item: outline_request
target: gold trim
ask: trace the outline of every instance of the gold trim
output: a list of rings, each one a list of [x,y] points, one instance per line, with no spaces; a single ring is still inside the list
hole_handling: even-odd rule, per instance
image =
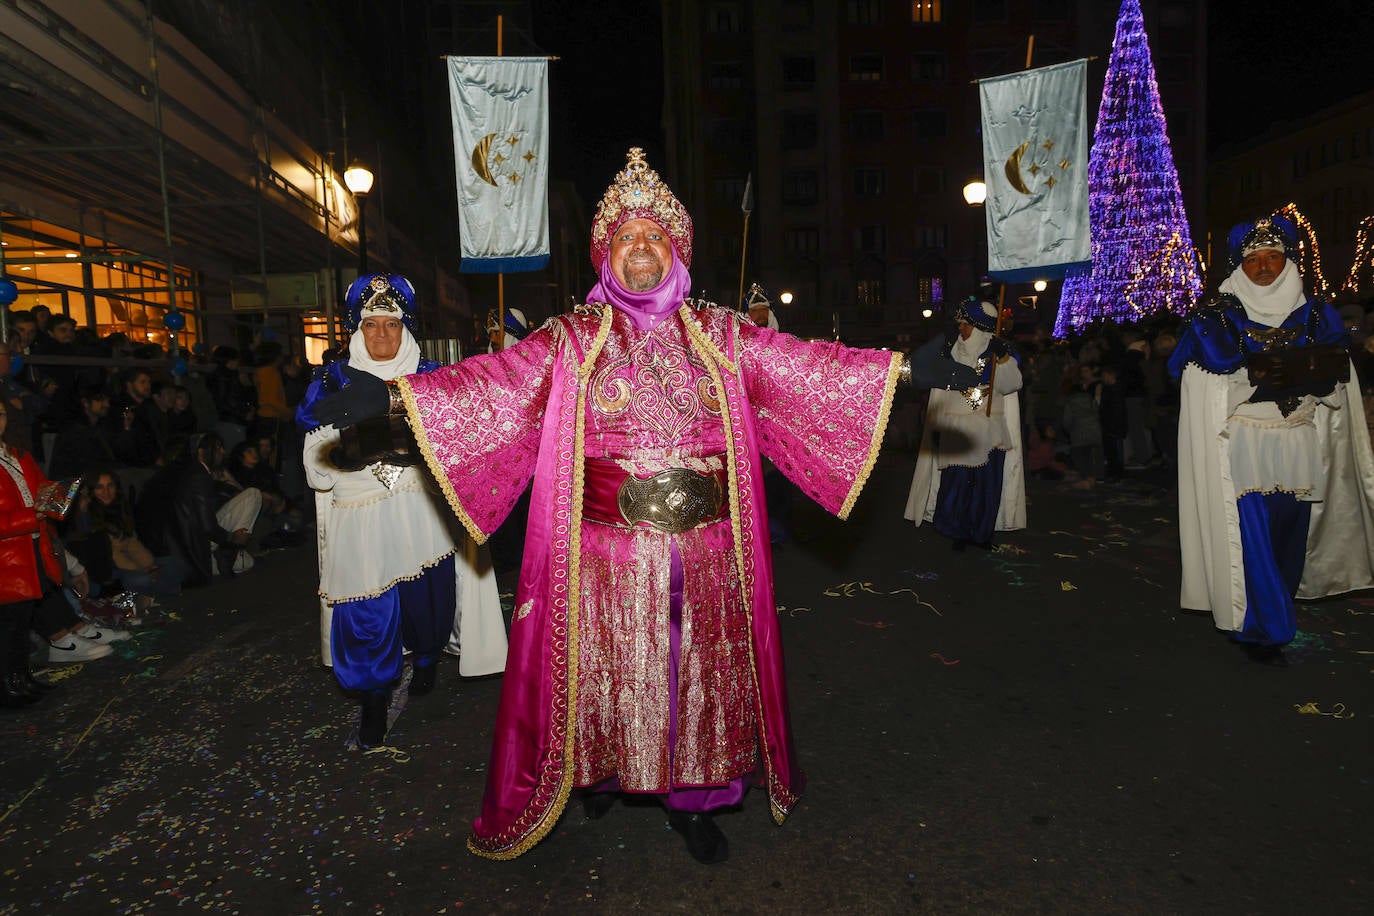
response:
[[[883,401],[876,423],[867,458],[848,495],[837,515],[842,520],[846,520],[869,477],[879,455],[890,415],[891,406],[900,371],[903,355],[893,352],[889,365],[888,376],[883,395]]]
[[[436,567],[450,557],[456,555],[458,549],[456,545],[452,550],[447,551],[432,561],[421,565],[419,572],[412,575],[398,576],[387,585],[379,590],[354,596],[338,598],[332,598],[322,590],[317,590],[318,596],[333,605],[341,603],[373,599],[381,596],[401,582],[412,581],[419,579],[427,572]]]
[[[563,753],[563,772],[556,794],[535,825],[518,841],[500,850],[483,849],[475,845],[475,836],[467,839],[468,850],[483,858],[500,861],[515,859],[542,841],[559,821],[571,792],[574,770],[574,752],[576,727],[577,679],[579,656],[577,631],[580,599],[580,539],[583,503],[586,391],[586,380],[592,364],[609,335],[612,310],[607,310],[596,338],[577,371],[570,529],[568,550],[567,673],[567,706]]]
[[[401,377],[395,380],[406,407],[406,421],[415,436],[422,455],[431,474],[440,487],[447,502],[476,544],[480,546],[486,542],[488,536],[478,528],[465,510],[434,451],[423,425],[418,418],[422,415],[407,377]]]

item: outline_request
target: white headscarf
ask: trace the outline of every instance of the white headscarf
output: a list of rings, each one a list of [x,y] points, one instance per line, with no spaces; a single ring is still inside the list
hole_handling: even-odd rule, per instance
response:
[[[961,337],[957,337],[951,351],[951,355],[954,360],[969,367],[976,367],[978,360],[987,348],[993,336],[992,332],[983,330],[971,326],[971,332],[966,340]]]
[[[369,316],[365,309],[360,319],[359,326],[350,339],[348,365],[374,375],[385,381],[404,375],[413,374],[417,369],[421,354],[419,346],[409,329],[402,324],[402,339],[396,355],[389,360],[379,361],[372,358],[368,351],[361,326],[362,320]]]
[[[1245,274],[1242,267],[1237,267],[1227,279],[1220,284],[1219,291],[1235,296],[1241,303],[1250,319],[1276,328],[1298,307],[1306,300],[1301,277],[1293,261],[1288,260],[1279,276],[1268,286],[1258,286]]]

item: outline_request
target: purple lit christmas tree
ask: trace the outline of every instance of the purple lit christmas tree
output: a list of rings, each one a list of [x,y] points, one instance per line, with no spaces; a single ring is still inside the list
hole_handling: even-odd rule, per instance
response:
[[[1138,0],[1122,0],[1089,162],[1089,208],[1092,266],[1067,272],[1054,334],[1061,337],[1093,320],[1138,321],[1164,310],[1182,314],[1195,303],[1201,291],[1199,261],[1191,238]]]

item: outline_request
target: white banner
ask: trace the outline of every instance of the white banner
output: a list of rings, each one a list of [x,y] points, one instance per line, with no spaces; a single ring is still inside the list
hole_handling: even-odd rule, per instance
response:
[[[543,268],[549,257],[547,59],[508,57],[449,57],[448,67],[459,211],[462,262],[459,271],[485,273],[532,271]]]
[[[987,200],[985,204],[990,276],[1012,282],[1060,277],[1068,267],[1091,263],[1088,199],[1088,164],[1089,136],[1086,120],[1086,59],[979,81]]]

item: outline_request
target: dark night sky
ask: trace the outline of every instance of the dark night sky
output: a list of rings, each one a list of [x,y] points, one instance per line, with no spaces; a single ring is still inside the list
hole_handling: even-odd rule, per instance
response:
[[[1271,124],[1293,120],[1347,98],[1374,89],[1374,67],[1369,62],[1374,49],[1374,21],[1369,0],[1284,0],[1208,0],[1210,65],[1209,82],[1209,131],[1213,149],[1265,133]]]
[[[1283,122],[1290,121],[1354,95],[1374,89],[1374,21],[1369,0],[1207,0],[1209,33],[1209,136],[1212,149],[1250,139]],[[652,165],[663,164],[660,120],[662,83],[661,25],[657,3],[608,0],[594,4],[567,0],[534,0],[533,37],[539,52],[559,56],[550,73],[555,176],[573,176],[588,206],[594,206],[631,145],[645,145]],[[1152,51],[1162,54],[1152,36]]]

